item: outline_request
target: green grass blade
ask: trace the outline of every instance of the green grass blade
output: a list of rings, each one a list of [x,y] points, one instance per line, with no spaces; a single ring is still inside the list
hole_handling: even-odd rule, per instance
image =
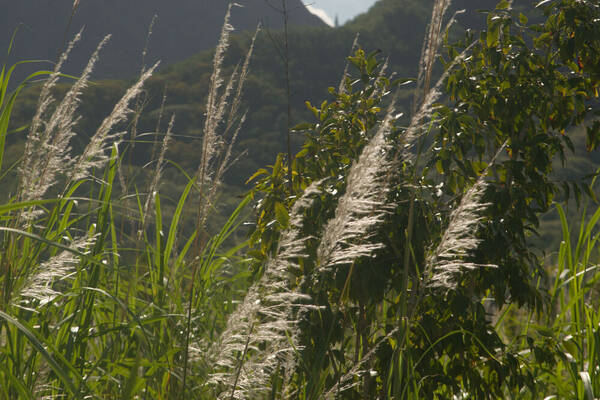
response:
[[[184,207],[185,203],[190,192],[195,182],[195,179],[193,179],[188,182],[179,200],[174,214],[172,218],[168,236],[165,246],[163,263],[167,264],[170,258],[171,253],[173,249],[174,244],[178,230],[178,226]]]
[[[8,213],[12,211],[38,206],[55,203],[59,202],[64,199],[53,199],[39,200],[23,202],[11,203],[0,205],[0,215]]]
[[[33,394],[27,388],[22,380],[16,377],[6,368],[3,372],[8,378],[9,380],[17,390],[19,394],[19,399],[23,399],[34,400]],[[5,391],[5,398],[8,398],[8,395]],[[6,388],[3,389],[6,390]]]
[[[238,220],[240,215],[247,205],[252,199],[252,195],[247,195],[232,213],[229,218],[220,231],[211,241],[203,253],[203,260],[200,272],[200,276],[205,285],[211,281],[211,277],[219,264],[215,263],[214,260],[218,250],[226,239],[237,229],[242,222]]]
[[[0,318],[4,319],[6,322],[16,327],[29,341],[36,350],[36,351],[40,353],[49,365],[51,369],[55,372],[62,382],[76,398],[82,398],[75,384],[69,376],[69,372],[59,365],[59,364],[47,350],[41,339],[31,330],[17,320],[0,310]],[[74,372],[75,370],[72,366],[69,369]],[[64,359],[62,363],[66,363]]]

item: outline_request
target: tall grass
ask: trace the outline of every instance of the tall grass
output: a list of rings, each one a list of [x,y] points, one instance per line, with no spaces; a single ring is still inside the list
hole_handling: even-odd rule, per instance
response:
[[[356,358],[332,388],[319,381],[310,384],[307,393],[287,386],[300,364],[300,322],[307,311],[319,312],[321,305],[302,292],[302,286],[288,278],[300,268],[297,259],[304,257],[306,238],[302,237],[303,213],[320,192],[317,181],[297,200],[289,215],[290,227],[282,236],[277,251],[231,316],[233,292],[223,285],[225,263],[241,246],[221,257],[217,250],[238,226],[240,213],[249,198],[243,201],[217,235],[209,239],[204,229],[244,117],[238,110],[254,41],[242,66],[235,69],[228,82],[222,76],[222,65],[232,28],[229,24],[230,6],[215,53],[207,101],[201,155],[198,168],[190,177],[169,221],[164,218],[160,194],[160,177],[174,121],[169,125],[147,195],[137,195],[139,239],[133,251],[123,245],[130,242],[118,228],[119,203],[114,184],[123,155],[118,152],[122,133],[112,131],[132,111],[128,108],[156,67],[143,71],[138,81],[129,89],[95,133],[81,155],[70,155],[68,144],[73,136],[79,96],[90,76],[104,40],[81,76],[57,105],[51,92],[60,75],[60,67],[79,38],[71,43],[42,89],[37,114],[33,117],[21,171],[18,197],[6,205],[1,275],[4,303],[1,362],[7,367],[1,374],[4,397],[78,397],[168,398],[206,395],[224,398],[254,398],[268,395],[318,397],[328,391],[337,395],[361,382],[367,387],[369,380],[360,378],[377,346],[370,347],[366,335]],[[370,240],[396,203],[389,202],[387,185],[399,162],[391,157],[390,128],[396,106],[391,104],[386,117],[348,173],[346,189],[321,232],[312,280],[319,281],[336,274],[338,268],[369,257],[384,245]],[[412,158],[423,124],[440,92],[429,87],[434,61],[441,39],[443,18],[449,1],[436,1],[418,81],[420,90],[415,97],[416,110],[404,138],[402,158]],[[179,238],[181,218],[192,193],[199,195],[196,228],[188,238]],[[50,188],[65,183],[57,198],[43,199]],[[471,210],[480,191],[475,192],[465,209]],[[280,371],[285,375],[279,385],[272,380]],[[406,249],[411,246],[409,225]],[[102,177],[93,174],[104,169]],[[311,373],[318,379],[320,370]]]
[[[556,395],[588,400],[598,398],[600,393],[600,300],[597,285],[600,279],[598,244],[600,237],[598,230],[598,222],[600,218],[600,207],[587,219],[582,217],[579,230],[573,236],[563,208],[557,203],[557,209],[560,216],[563,238],[560,248],[554,286],[550,294],[552,303],[556,307],[545,322],[548,328],[552,330],[559,345],[560,360],[550,380],[556,388]],[[567,374],[569,379],[565,380],[563,374]],[[583,217],[587,214],[584,210]]]
[[[158,65],[145,69],[95,131],[81,154],[72,154],[70,143],[76,133],[78,102],[108,37],[100,43],[82,74],[60,101],[52,97],[63,64],[80,37],[70,43],[54,70],[30,76],[47,75],[29,131],[19,175],[19,192],[0,208],[0,399],[74,398],[157,399],[195,398],[220,399],[422,398],[426,377],[416,372],[444,340],[456,336],[478,339],[477,334],[460,328],[431,339],[425,333],[419,346],[410,341],[412,333],[424,331],[419,313],[433,291],[452,292],[469,271],[496,267],[467,261],[478,246],[477,231],[487,205],[483,200],[488,174],[504,145],[471,186],[466,184],[438,232],[431,232],[424,246],[416,236],[424,145],[447,72],[432,84],[434,64],[443,34],[449,0],[436,0],[427,33],[408,127],[396,131],[396,105],[393,100],[372,132],[363,132],[366,142],[344,175],[341,195],[326,185],[331,176],[314,179],[288,198],[289,211],[279,204],[277,221],[282,227],[277,246],[253,278],[245,269],[245,241],[227,249],[225,245],[241,224],[244,209],[253,199],[247,195],[217,233],[211,236],[206,229],[224,174],[233,157],[233,147],[245,118],[241,100],[256,36],[244,60],[227,79],[221,75],[231,32],[229,7],[213,61],[199,161],[181,193],[169,196],[177,201],[169,207],[160,193],[168,146],[176,131],[176,118],[172,115],[162,141],[155,144],[156,166],[144,192],[133,195],[136,209],[130,210],[127,193],[119,193],[115,184],[124,159],[121,127],[136,110],[130,109]],[[539,395],[590,400],[600,397],[600,331],[597,250],[600,209],[581,225],[575,242],[563,209],[557,205],[564,232],[547,315],[512,320],[517,340],[532,335],[545,346],[523,339],[510,344],[519,351],[518,367],[536,376],[537,392],[504,390],[512,398],[532,399]],[[406,218],[399,246],[398,281],[375,302],[349,293],[362,268],[390,244],[381,232],[398,208]],[[11,94],[7,88],[14,67],[0,73],[0,168],[12,109],[24,82]],[[439,398],[473,398],[473,394],[444,387],[434,389]],[[499,350],[476,343],[482,362],[498,362]],[[189,208],[194,208],[195,229],[185,236],[181,225]],[[450,71],[468,57],[469,47],[446,67]],[[344,78],[338,95],[351,96],[351,82]],[[512,314],[505,310],[494,327],[499,332]],[[131,232],[119,228],[124,216],[138,229]],[[327,291],[327,282],[342,279],[340,291]],[[385,364],[374,364],[381,351],[389,351]],[[322,220],[308,218],[315,209],[323,212]],[[284,175],[293,175],[291,159]],[[424,249],[421,259],[415,253],[419,246]],[[306,350],[317,350],[310,359]],[[443,364],[449,356],[440,352]]]
[[[232,159],[232,147],[244,118],[239,113],[244,82],[249,70],[251,49],[239,72],[235,72],[224,91],[220,90],[221,75],[220,66],[229,36],[223,34],[217,54],[204,135],[204,156],[200,162],[199,173],[189,175],[187,185],[166,218],[160,192],[160,183],[168,145],[173,135],[175,120],[172,116],[159,151],[155,170],[148,184],[148,193],[136,194],[137,209],[126,214],[141,229],[136,243],[119,228],[122,212],[128,205],[115,186],[117,170],[127,155],[121,153],[122,125],[132,113],[131,106],[158,65],[143,70],[139,78],[124,94],[90,138],[81,154],[73,154],[70,145],[77,129],[79,97],[90,78],[100,50],[109,38],[102,41],[80,77],[60,100],[54,100],[53,89],[61,77],[61,67],[80,37],[70,43],[53,71],[35,73],[28,80],[45,74],[49,76],[43,84],[36,114],[30,125],[23,158],[19,167],[19,192],[0,208],[0,295],[0,399],[79,398],[196,398],[207,392],[206,379],[211,370],[206,360],[206,351],[220,330],[243,284],[240,279],[237,255],[244,243],[223,252],[224,244],[241,223],[241,215],[250,198],[244,199],[216,235],[208,236],[203,226],[214,203],[222,176]],[[7,90],[14,66],[1,72],[0,166],[3,158],[11,111],[26,81],[12,93]],[[199,225],[188,237],[181,237],[183,213],[196,192],[200,196]],[[226,20],[224,34],[232,29]]]
[[[554,399],[568,398],[586,400],[592,400],[600,397],[600,297],[598,291],[598,284],[600,277],[598,245],[599,234],[600,207],[590,214],[584,208],[580,221],[568,221],[565,210],[560,204],[556,204],[556,211],[560,217],[562,232],[562,241],[559,248],[557,261],[549,266],[553,279],[549,292],[551,308],[543,315],[524,315],[506,310],[503,315],[510,315],[505,319],[501,319],[497,324],[497,329],[514,332],[510,335],[517,339],[515,345],[521,348],[521,365],[539,379],[537,389],[539,398]],[[534,398],[531,393],[513,394],[513,398],[526,399]],[[530,341],[518,340],[528,336]]]

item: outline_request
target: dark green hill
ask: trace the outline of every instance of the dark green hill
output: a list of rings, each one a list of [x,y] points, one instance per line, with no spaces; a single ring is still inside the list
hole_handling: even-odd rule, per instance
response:
[[[380,49],[383,57],[389,57],[390,70],[397,72],[400,77],[415,77],[416,70],[432,2],[417,0],[381,0],[367,12],[340,28],[316,27],[292,28],[289,38],[290,45],[293,124],[312,120],[312,115],[306,112],[305,101],[319,104],[328,97],[327,88],[338,84],[355,35],[360,32],[360,44],[368,51]],[[248,152],[229,171],[226,183],[243,190],[245,180],[257,169],[273,162],[275,155],[285,150],[286,114],[286,101],[283,64],[276,46],[282,40],[280,32],[268,28],[258,36],[244,97],[248,117],[240,137],[238,151]],[[202,132],[204,104],[209,79],[212,69],[212,50],[207,50],[179,63],[164,68],[149,81],[146,106],[138,131],[143,132],[154,132],[163,93],[167,89],[167,114],[176,114],[175,134],[178,140],[171,146],[170,157],[189,171],[193,171],[198,161],[199,147]],[[92,132],[128,83],[124,81],[106,81],[89,88],[82,102],[81,110],[84,117],[77,128],[83,134]],[[486,16],[478,10],[495,7],[496,0],[456,0],[450,13],[463,9],[467,11],[458,16],[458,31],[463,27],[482,27]],[[250,33],[242,33],[233,36],[226,63],[229,72],[244,55],[250,43]],[[25,123],[35,106],[35,93],[26,96],[15,114],[16,123]],[[151,145],[137,145],[134,161],[138,166],[146,165],[151,152]],[[529,1],[521,1],[516,5],[534,12]],[[409,90],[401,107],[408,109]],[[296,145],[303,139],[297,136]]]
[[[293,124],[312,119],[306,110],[305,101],[319,104],[328,97],[327,87],[338,85],[355,36],[360,32],[360,45],[368,51],[380,49],[382,58],[389,57],[390,71],[394,71],[401,77],[415,77],[417,72],[417,67],[427,23],[431,14],[431,2],[416,0],[381,0],[367,12],[340,28],[312,28],[292,29],[289,37],[290,47]],[[234,185],[241,185],[251,172],[273,161],[275,154],[284,151],[286,124],[286,101],[283,63],[274,43],[281,42],[281,35],[276,32],[262,32],[257,42],[245,95],[245,99],[248,109],[248,118],[241,136],[239,148],[248,151],[248,155],[231,168],[227,181]],[[176,128],[181,135],[201,135],[202,110],[211,68],[212,52],[205,52],[165,69],[151,80],[149,87],[153,99],[148,108],[156,110],[159,106],[163,88],[167,86],[169,110],[176,113],[178,121]],[[476,10],[487,6],[492,9],[496,1],[462,0],[455,5],[450,15],[456,10],[467,8],[466,12],[459,17],[459,24],[463,26],[482,26],[486,16]],[[234,37],[227,62],[231,68],[241,58],[248,47],[250,39],[249,33]],[[177,160],[194,163],[195,146],[181,146]],[[147,119],[145,127],[150,130],[154,125],[151,117]],[[407,101],[403,106],[407,109]]]
[[[74,2],[70,0],[20,0],[16,1],[4,1],[0,18],[0,49],[7,49],[13,29],[20,26],[11,60],[39,59],[55,61],[64,44],[65,37],[70,39],[84,26],[83,40],[74,51],[65,72],[76,73],[102,38],[109,33],[113,36],[96,69],[96,78],[127,78],[136,74],[141,66],[141,53],[145,46],[149,26],[155,14],[159,16],[154,27],[146,63],[152,63],[159,59],[166,65],[183,60],[203,50],[210,49],[216,45],[229,0],[82,0],[76,9],[68,33],[66,31]],[[275,30],[282,26],[281,15],[263,0],[237,0],[244,7],[234,7],[232,11],[232,24],[240,31],[255,29],[259,21]],[[300,26],[324,26],[323,22],[307,10],[299,0],[288,0],[291,25]]]
[[[317,105],[330,98],[327,89],[338,84],[356,34],[360,32],[360,44],[367,51],[380,49],[382,58],[389,57],[389,70],[397,72],[399,77],[415,77],[417,66],[432,2],[419,0],[380,0],[369,11],[339,28],[319,27],[294,27],[289,34],[293,124],[315,120],[304,104],[307,100]],[[284,152],[286,147],[286,98],[283,63],[276,46],[281,46],[282,36],[275,28],[278,22],[271,19],[271,25],[258,36],[244,95],[244,106],[248,116],[236,149],[237,154],[245,153],[229,170],[226,176],[221,212],[225,214],[238,202],[236,196],[250,188],[243,183],[258,169],[273,163],[277,153]],[[163,93],[166,89],[167,101],[162,130],[171,114],[177,115],[174,131],[176,140],[172,143],[167,157],[192,174],[199,163],[205,99],[212,67],[213,50],[205,50],[179,63],[165,67],[148,82],[146,99],[137,133],[154,133]],[[111,109],[130,82],[122,80],[103,80],[89,87],[83,97],[80,110],[83,117],[76,129],[80,134],[75,145],[81,147],[90,133],[94,132],[101,120]],[[591,173],[600,165],[600,153],[586,154],[583,130],[576,135],[575,154],[569,154],[567,167],[557,166],[556,179],[576,179]],[[477,29],[483,26],[486,15],[476,10],[494,7],[496,0],[455,0],[452,12],[466,8],[468,12],[458,15],[454,33],[458,38],[465,26]],[[138,177],[135,181],[145,187],[144,176],[152,172],[141,168],[151,160],[153,134],[140,136],[149,143],[137,143],[132,159]],[[230,73],[248,49],[251,38],[249,31],[233,35],[225,64],[226,73]],[[35,110],[37,99],[37,88],[24,93],[14,115],[14,127],[26,124]],[[560,236],[556,214],[549,214],[543,218],[542,236],[536,240],[547,248],[554,248]],[[187,180],[175,167],[166,170],[162,190],[167,198],[169,193],[180,193]],[[6,163],[15,162],[21,153],[23,133],[11,136]],[[529,1],[524,0],[515,4],[535,18],[536,12]],[[409,109],[410,87],[401,99],[401,106],[405,111]],[[302,143],[303,137],[296,133],[294,143],[296,148]],[[150,47],[150,58],[156,58],[156,44]],[[83,57],[74,62],[80,70],[84,64]],[[3,190],[6,194],[14,189],[5,184]],[[222,22],[222,15],[215,19],[215,25]],[[138,58],[137,44],[132,60]],[[144,31],[145,22],[139,25],[139,31]],[[88,46],[96,44],[85,39]],[[111,57],[107,50],[102,56]],[[216,34],[209,39],[216,41]]]

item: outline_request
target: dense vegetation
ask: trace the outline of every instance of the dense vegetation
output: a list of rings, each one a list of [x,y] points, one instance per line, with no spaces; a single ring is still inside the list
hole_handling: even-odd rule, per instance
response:
[[[377,3],[370,12],[339,28],[291,28],[289,36],[292,115],[294,123],[306,121],[311,117],[304,104],[306,100],[318,102],[328,95],[327,88],[339,81],[356,35],[360,33],[360,43],[365,49],[382,49],[383,57],[389,56],[390,70],[405,78],[416,76],[417,64],[425,33],[425,29],[432,6],[420,1],[409,0],[395,1],[385,0]],[[245,93],[244,105],[248,112],[245,128],[241,134],[238,148],[249,153],[233,165],[226,178],[227,183],[238,187],[243,186],[250,172],[272,163],[274,155],[285,149],[286,101],[285,82],[282,63],[278,48],[282,46],[281,33],[266,25],[258,38]],[[151,132],[155,130],[164,94],[166,93],[166,110],[178,113],[173,135],[175,143],[169,157],[193,165],[200,143],[191,139],[198,134],[203,123],[204,99],[212,69],[213,51],[206,51],[175,65],[167,65],[149,80],[143,105],[145,110],[137,124],[139,132]],[[128,81],[103,81],[84,91],[81,109],[82,120],[76,128],[84,135],[92,130],[110,110],[113,104],[128,85]],[[249,47],[253,31],[233,35],[224,67],[229,74]],[[15,127],[25,125],[35,111],[38,93],[31,91],[22,96],[12,119]],[[485,18],[474,10],[480,7],[494,8],[495,1],[488,0],[472,5],[465,1],[453,5],[452,11],[468,6],[469,12],[459,16],[461,26],[481,26]],[[144,165],[149,159],[148,147],[137,146],[137,165]],[[150,39],[147,61],[158,57],[152,51],[163,47],[154,43],[160,33],[155,32]],[[409,90],[400,106],[407,111],[410,107]],[[111,57],[112,39],[103,51],[103,56]],[[298,149],[302,142],[302,135],[296,135],[295,144]],[[100,40],[87,39],[84,32],[84,39],[93,43]]]
[[[557,201],[571,196],[592,208],[597,204],[592,181],[557,182],[552,170],[570,158],[574,128],[584,129],[586,150],[593,151],[600,141],[600,124],[597,120],[600,77],[600,7],[592,1],[550,0],[541,2],[531,20],[505,0],[488,13],[482,30],[445,35],[449,1],[439,0],[434,3],[415,81],[398,78],[377,51],[353,50],[341,83],[329,82],[329,100],[307,103],[306,122],[294,129],[305,138],[291,161],[284,152],[250,178],[253,186],[226,222],[210,227],[209,219],[232,156],[232,146],[245,118],[260,118],[273,132],[285,130],[279,109],[258,117],[242,109],[241,94],[268,93],[277,105],[287,101],[280,87],[249,75],[250,59],[262,61],[260,39],[230,38],[226,23],[214,55],[205,54],[150,78],[156,67],[146,69],[98,124],[92,117],[77,126],[88,134],[76,139],[77,108],[95,107],[107,99],[83,95],[97,54],[72,86],[57,86],[62,62],[54,70],[31,77],[45,76],[33,118],[13,107],[26,83],[9,93],[12,68],[0,73],[0,176],[13,179],[12,192],[0,208],[2,246],[0,261],[0,398],[183,398],[416,399],[559,398],[594,399],[600,396],[600,329],[597,240],[600,209],[582,210],[583,221],[570,221]],[[200,95],[170,76],[192,76],[194,63],[210,63],[214,72],[200,77],[207,87],[203,118],[178,106],[158,106],[153,121],[162,120],[167,129],[149,127],[154,139],[123,142],[127,114],[134,120],[127,130],[143,136],[142,85],[187,94],[190,104],[200,103]],[[527,238],[539,228],[539,216],[557,206],[563,235],[555,263],[547,263]],[[25,121],[27,136],[21,158],[6,150],[7,135]],[[191,139],[173,143],[175,120],[199,127]],[[252,203],[254,216],[247,241],[243,239],[244,210]],[[267,62],[253,65],[254,75],[268,72]],[[144,173],[145,153],[152,154],[152,172]],[[384,14],[394,2],[385,0],[374,8]],[[240,67],[230,69],[232,53]],[[177,155],[175,170],[165,167]],[[181,155],[187,148],[199,157]],[[92,86],[92,93],[108,93]]]
[[[431,9],[427,2],[411,0],[381,0],[368,12],[340,28],[293,28],[289,33],[292,118],[294,125],[309,120],[311,116],[305,105],[306,100],[318,104],[328,95],[327,87],[337,85],[356,35],[360,33],[359,41],[364,49],[382,49],[382,60],[389,57],[389,70],[404,78],[415,77],[425,32],[423,27],[427,24]],[[244,107],[249,113],[239,140],[238,151],[247,153],[226,172],[225,181],[230,189],[228,193],[239,194],[250,188],[245,185],[249,173],[272,163],[274,155],[285,150],[286,110],[286,98],[283,65],[278,49],[282,44],[281,33],[266,27],[259,36],[246,86]],[[181,63],[164,67],[150,79],[140,104],[143,108],[136,130],[143,133],[155,132],[164,94],[166,110],[178,114],[168,158],[192,169],[201,144],[197,138],[203,123],[204,101],[212,68],[212,52],[203,52]],[[98,125],[127,86],[128,81],[102,81],[86,89],[82,96],[81,119],[76,128],[84,136]],[[461,0],[452,3],[449,15],[458,10],[467,9],[466,13],[457,15],[458,23],[454,25],[453,40],[459,40],[465,27],[477,30],[485,24],[485,16],[478,9],[494,9],[496,1],[492,0],[481,1]],[[572,179],[582,177],[578,173],[582,165],[590,168],[600,164],[600,157],[596,154],[584,154],[583,147],[578,146],[561,177]],[[229,74],[249,47],[253,32],[232,35],[228,56],[223,62]],[[35,112],[38,94],[34,89],[23,94],[13,115],[13,124],[15,128],[25,125]],[[141,143],[136,146],[134,161],[139,168],[151,161],[151,145]],[[526,0],[515,4],[536,22],[541,18],[541,11],[530,6]],[[411,107],[411,93],[409,88],[400,96],[398,108],[407,114]],[[154,49],[161,50],[161,43],[153,44],[159,35],[156,31],[150,39],[147,61],[156,57]],[[186,183],[175,174],[169,177],[181,192]],[[112,40],[103,51],[101,58],[112,56]],[[293,135],[295,150],[302,145],[302,135]],[[585,135],[578,135],[573,141],[581,141]],[[95,43],[84,34],[84,40]],[[14,148],[13,155],[20,152]],[[166,128],[164,118],[162,130]]]

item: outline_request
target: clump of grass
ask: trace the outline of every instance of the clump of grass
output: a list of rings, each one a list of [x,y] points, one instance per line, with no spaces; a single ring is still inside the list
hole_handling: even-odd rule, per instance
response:
[[[600,299],[598,295],[598,283],[600,279],[600,269],[598,249],[599,234],[600,208],[591,214],[587,212],[588,206],[584,207],[580,221],[568,221],[566,212],[560,204],[556,204],[556,211],[560,218],[562,233],[562,241],[559,248],[556,263],[548,266],[553,276],[549,291],[551,308],[545,314],[537,315],[532,313],[525,315],[514,311],[512,306],[506,307],[496,325],[496,329],[512,336],[512,345],[519,349],[521,367],[537,377],[536,388],[540,396],[547,398],[557,398],[596,399],[600,393],[600,371],[598,367],[600,360]],[[528,341],[520,340],[528,336]]]
[[[0,398],[107,398],[178,398],[197,395],[205,390],[204,379],[210,371],[201,356],[189,360],[188,354],[202,341],[205,327],[224,319],[228,309],[215,308],[214,304],[230,299],[238,284],[235,269],[230,277],[230,266],[242,245],[222,254],[220,249],[240,224],[240,216],[249,199],[243,201],[217,235],[208,238],[204,225],[219,189],[221,178],[232,161],[232,147],[244,121],[239,112],[254,41],[245,60],[221,93],[221,65],[231,28],[226,20],[220,49],[217,53],[204,136],[204,153],[197,177],[193,173],[168,220],[164,215],[159,191],[168,145],[173,136],[175,117],[171,118],[159,152],[155,170],[148,184],[148,196],[137,195],[138,213],[126,212],[141,227],[135,249],[129,248],[130,239],[119,230],[120,210],[128,205],[114,187],[117,170],[125,155],[120,153],[120,143],[124,133],[118,129],[133,113],[131,106],[159,64],[143,69],[139,78],[124,94],[93,134],[80,154],[73,154],[69,143],[75,137],[79,99],[91,76],[100,51],[108,41],[109,36],[101,42],[82,74],[59,101],[54,99],[53,90],[62,75],[61,68],[82,33],[71,42],[42,87],[37,111],[31,123],[19,175],[19,194],[1,207],[0,289],[2,308],[0,322]],[[186,238],[180,237],[183,212],[194,188],[201,188],[200,226]],[[11,77],[1,72],[2,112],[1,136],[4,143],[10,115],[19,87],[5,107],[5,82]],[[229,279],[232,289],[220,285],[222,279]]]
[[[60,69],[79,36],[70,45],[43,86],[36,115],[32,121],[21,169],[18,196],[0,207],[0,305],[0,398],[218,398],[223,399],[372,397],[376,390],[381,398],[419,398],[423,381],[415,372],[429,353],[440,352],[443,363],[450,357],[440,345],[449,337],[478,337],[465,329],[444,332],[432,341],[425,333],[413,349],[408,337],[415,331],[426,331],[418,314],[428,294],[457,292],[467,272],[495,266],[468,261],[481,242],[476,236],[487,204],[483,202],[488,177],[496,158],[452,201],[446,224],[427,236],[421,265],[415,262],[418,177],[424,142],[447,72],[432,86],[434,62],[441,42],[444,17],[450,1],[438,0],[434,5],[421,62],[410,123],[395,139],[393,100],[374,132],[364,132],[365,144],[345,175],[314,180],[288,201],[291,210],[277,209],[277,218],[282,230],[275,251],[249,283],[228,264],[246,262],[236,259],[245,242],[223,252],[222,247],[240,225],[242,211],[252,198],[247,196],[215,236],[208,236],[205,225],[216,200],[223,175],[232,161],[232,149],[244,120],[241,99],[256,35],[243,62],[226,81],[221,73],[231,31],[229,7],[214,58],[198,169],[192,173],[168,218],[159,190],[168,146],[173,136],[175,116],[171,117],[145,197],[136,194],[137,212],[125,212],[140,227],[134,249],[118,227],[119,210],[127,205],[114,189],[119,166],[126,157],[119,153],[122,133],[114,130],[133,113],[130,107],[158,65],[145,69],[100,125],[81,154],[73,155],[68,145],[75,134],[79,96],[89,80],[103,40],[82,74],[59,103],[50,94],[60,75]],[[551,298],[554,308],[544,328],[528,322],[523,329],[536,329],[551,340],[556,371],[535,360],[541,348],[520,342],[519,367],[537,375],[540,392],[567,398],[595,399],[600,391],[598,307],[594,285],[600,276],[593,256],[600,236],[595,233],[600,210],[582,227],[574,249],[564,211],[559,207],[564,237]],[[403,247],[397,266],[400,282],[382,295],[395,298],[371,303],[349,293],[355,271],[388,247]],[[392,211],[404,207],[403,243],[388,244],[382,232]],[[184,238],[180,224],[193,194],[198,194],[195,230]],[[4,106],[6,85],[1,85],[0,161],[12,102]],[[477,356],[485,362],[498,362],[496,350],[478,342]],[[346,281],[335,292],[307,287],[341,278]],[[312,365],[307,365],[304,350],[310,345],[323,352]],[[343,180],[343,193],[324,189],[327,179]],[[308,217],[321,206],[325,216],[318,224]],[[450,70],[466,58],[470,47],[446,67]],[[459,393],[456,388],[440,388],[435,394]],[[374,365],[374,358],[387,351],[384,364]],[[47,194],[59,183],[65,184],[55,197]],[[401,203],[395,184],[409,195]],[[340,96],[349,95],[350,84],[340,86]],[[326,333],[326,337],[310,337],[310,330]],[[286,174],[292,175],[291,159]]]

